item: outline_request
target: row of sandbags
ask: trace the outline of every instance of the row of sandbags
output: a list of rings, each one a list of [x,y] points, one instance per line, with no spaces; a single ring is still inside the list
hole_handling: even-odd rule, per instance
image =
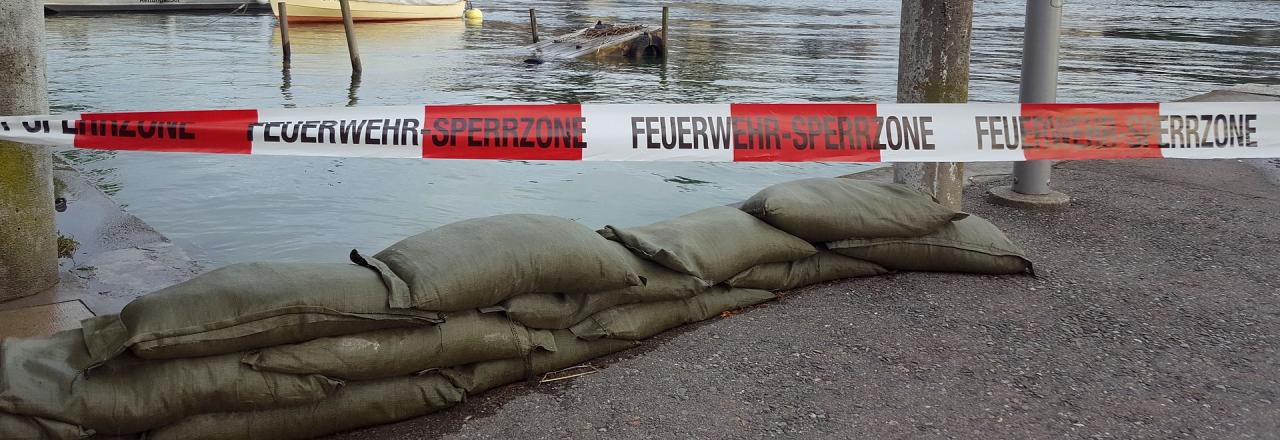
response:
[[[0,439],[82,438],[92,434],[148,434],[148,438],[304,438],[426,414],[458,403],[468,395],[622,350],[665,330],[773,299],[773,292],[838,279],[912,270],[1007,274],[1031,270],[1021,250],[986,220],[944,208],[927,195],[901,186],[843,179],[807,179],[768,187],[737,208],[719,206],[643,227],[608,226],[596,232],[570,220],[540,215],[505,215],[458,222],[413,236],[371,256],[352,252],[354,265],[251,263],[225,267],[134,300],[119,314],[85,320],[82,328],[45,338],[8,339],[0,347]]]

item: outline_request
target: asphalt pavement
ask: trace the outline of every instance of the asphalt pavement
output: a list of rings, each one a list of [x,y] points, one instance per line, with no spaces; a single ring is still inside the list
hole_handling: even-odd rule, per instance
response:
[[[1261,170],[1276,174],[1280,160],[1152,160],[1064,162],[1054,167],[1053,186],[1074,198],[1069,207],[1058,211],[1024,211],[991,204],[985,199],[988,187],[1010,184],[1009,177],[979,177],[966,191],[966,210],[991,220],[1028,251],[1038,276],[988,276],[936,273],[903,273],[810,286],[760,307],[660,335],[634,350],[594,362],[601,372],[552,384],[520,383],[486,393],[446,412],[338,435],[331,439],[510,438],[545,439],[752,438],[1280,438],[1280,267],[1280,189]]]

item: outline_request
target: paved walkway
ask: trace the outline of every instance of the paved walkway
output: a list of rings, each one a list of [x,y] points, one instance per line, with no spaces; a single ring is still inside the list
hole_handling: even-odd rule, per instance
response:
[[[492,392],[440,414],[336,436],[343,439],[478,438],[722,438],[747,437],[840,438],[1095,438],[1280,438],[1280,242],[1280,190],[1252,165],[1239,161],[1132,160],[1061,163],[1054,170],[1054,186],[1074,197],[1070,208],[1055,212],[1028,212],[993,205],[984,200],[987,187],[1009,183],[1008,177],[980,178],[966,191],[966,209],[993,221],[1026,248],[1036,265],[1039,277],[909,273],[809,287],[766,306],[659,337],[639,349],[596,364],[606,366],[600,373],[557,384],[520,384]]]
[[[341,434],[333,439],[497,438],[731,438],[740,437],[857,438],[951,437],[962,438],[1133,438],[1137,437],[1280,438],[1280,268],[1280,159],[1247,161],[1134,160],[1061,163],[1054,170],[1054,186],[1075,199],[1068,209],[1051,212],[1022,211],[993,205],[984,200],[987,187],[1010,184],[1002,172],[974,171],[965,209],[990,219],[1030,252],[1040,277],[909,273],[814,286],[745,313],[660,335],[638,349],[596,362],[602,372],[553,384],[519,384],[490,392],[448,411],[400,423]],[[144,224],[119,241],[119,224],[141,225],[129,216],[108,215],[119,210],[104,195],[75,186],[83,201],[67,213],[84,213],[78,206],[104,206],[101,224],[90,222],[76,238],[109,237],[73,264],[72,279],[58,291],[0,305],[0,311],[72,301],[97,313],[110,313],[138,294],[183,279],[200,270]],[[1243,100],[1249,96],[1224,91],[1207,99]]]

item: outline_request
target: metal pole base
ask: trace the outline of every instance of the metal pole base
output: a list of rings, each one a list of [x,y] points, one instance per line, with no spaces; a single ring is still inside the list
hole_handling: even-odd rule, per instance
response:
[[[1070,197],[1064,193],[1052,190],[1045,194],[1037,195],[1024,194],[1014,191],[1013,186],[1001,186],[988,189],[989,201],[1001,205],[1024,209],[1060,209],[1069,205]]]

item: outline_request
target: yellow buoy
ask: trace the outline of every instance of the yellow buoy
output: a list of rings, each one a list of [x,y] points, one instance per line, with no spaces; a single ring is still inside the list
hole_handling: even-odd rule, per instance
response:
[[[483,19],[483,15],[482,10],[474,8],[464,10],[464,15],[467,20],[473,20],[478,21]]]

